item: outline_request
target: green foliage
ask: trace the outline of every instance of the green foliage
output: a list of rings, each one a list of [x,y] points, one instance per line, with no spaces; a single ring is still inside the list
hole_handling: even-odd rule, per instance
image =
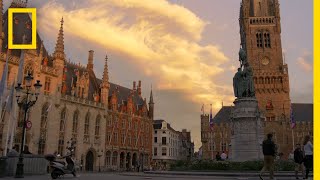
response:
[[[170,170],[175,171],[213,171],[211,170],[220,171],[259,171],[262,169],[263,165],[263,161],[254,161],[238,162],[222,161],[202,160],[198,160],[196,161],[178,161],[175,163],[171,165]],[[294,171],[294,162],[290,161],[286,161],[280,160],[275,162],[275,170],[278,171]]]

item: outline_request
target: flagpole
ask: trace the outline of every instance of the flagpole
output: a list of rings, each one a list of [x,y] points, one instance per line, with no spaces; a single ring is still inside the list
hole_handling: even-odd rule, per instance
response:
[[[212,141],[213,141],[212,136],[212,131],[210,128],[210,135],[211,137],[210,138],[211,142],[210,140],[211,144],[210,142],[211,146],[210,144],[211,148],[210,146],[211,152],[211,160],[213,160],[213,154]]]

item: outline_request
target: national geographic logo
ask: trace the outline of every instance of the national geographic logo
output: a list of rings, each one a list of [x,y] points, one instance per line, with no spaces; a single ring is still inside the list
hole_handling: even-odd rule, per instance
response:
[[[11,49],[36,49],[36,26],[37,22],[36,13],[36,8],[9,8],[8,11],[8,48]],[[32,26],[31,28],[32,30],[32,40],[31,44],[13,44],[13,14],[15,13],[26,13],[31,14],[32,24],[31,22]]]

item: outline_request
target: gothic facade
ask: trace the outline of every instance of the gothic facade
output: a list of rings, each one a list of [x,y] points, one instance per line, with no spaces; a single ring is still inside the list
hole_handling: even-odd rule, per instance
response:
[[[24,75],[29,73],[34,77],[33,81],[40,80],[43,85],[39,99],[27,115],[27,119],[32,122],[32,127],[26,131],[26,137],[25,141],[31,153],[40,155],[57,152],[62,155],[66,154],[68,142],[76,141],[75,158],[77,163],[82,165],[85,170],[97,170],[100,165],[102,170],[121,170],[130,169],[138,163],[144,168],[149,167],[152,155],[152,140],[154,104],[151,90],[149,104],[141,95],[141,81],[133,83],[133,88],[123,87],[109,81],[107,57],[106,56],[103,75],[101,79],[96,76],[94,70],[94,50],[89,50],[87,67],[66,60],[64,45],[63,19],[62,18],[54,53],[48,53],[38,33],[37,36],[37,49],[24,51]],[[7,50],[8,38],[8,11],[0,15],[0,26],[1,38],[0,72],[3,72],[7,56],[9,61],[8,82],[8,88],[14,82],[17,76],[21,50]],[[28,14],[18,13],[13,15],[13,24],[14,44],[21,44],[23,35],[26,35],[26,43],[31,43],[31,20]],[[18,106],[14,113],[16,117],[16,131],[13,145],[21,146],[23,112]],[[8,118],[13,115],[3,111],[1,115],[0,144],[3,151],[7,140]],[[25,8],[27,3],[19,0],[14,0],[10,7]],[[1,0],[1,10],[3,1]]]

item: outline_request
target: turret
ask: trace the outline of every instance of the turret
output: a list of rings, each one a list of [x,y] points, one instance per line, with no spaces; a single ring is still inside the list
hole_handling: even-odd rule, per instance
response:
[[[59,82],[58,80],[57,87],[57,93],[61,93],[62,84],[63,80],[64,69],[65,65],[65,60],[64,43],[63,25],[64,21],[62,16],[60,29],[59,31],[57,40],[54,53],[53,56],[54,60],[53,61],[54,68],[56,69],[58,76]]]
[[[139,80],[138,84],[137,91],[139,95],[140,97],[142,93],[141,86],[141,80]]]
[[[154,118],[154,103],[153,99],[152,86],[151,89],[149,103],[149,117],[152,121]]]
[[[90,49],[88,59],[87,70],[89,70],[93,71],[93,58],[94,52],[95,51],[91,50]],[[107,60],[107,57],[106,58]]]
[[[108,57],[106,54],[105,63],[103,75],[102,82],[100,86],[101,88],[101,102],[104,103],[107,108],[108,106],[108,97],[110,84],[109,86],[108,68]],[[90,54],[89,57],[90,59]]]

